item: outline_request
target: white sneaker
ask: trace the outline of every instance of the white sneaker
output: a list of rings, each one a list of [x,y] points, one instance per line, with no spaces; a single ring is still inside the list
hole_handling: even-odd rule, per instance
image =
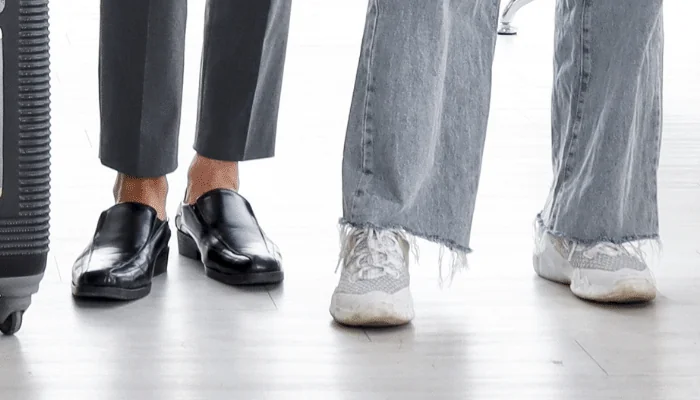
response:
[[[570,285],[571,291],[580,298],[597,302],[618,303],[644,302],[653,300],[656,296],[655,280],[650,269],[642,257],[627,250],[622,246],[609,243],[600,243],[594,246],[583,247],[567,240],[551,235],[540,226],[537,231],[536,247],[533,259],[535,272],[541,277],[548,280]]]
[[[342,269],[339,283],[332,297],[330,312],[337,323],[353,326],[395,326],[409,323],[414,317],[413,301],[410,290],[410,279],[408,267],[410,245],[405,235],[399,232],[386,230],[362,229],[349,228],[348,232],[341,237],[341,258],[339,264]]]

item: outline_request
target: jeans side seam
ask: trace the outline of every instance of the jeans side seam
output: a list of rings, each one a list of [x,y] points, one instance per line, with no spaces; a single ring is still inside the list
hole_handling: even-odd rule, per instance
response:
[[[569,178],[572,170],[571,165],[571,161],[575,155],[576,146],[581,133],[583,121],[582,122],[587,91],[590,80],[590,29],[589,0],[584,0],[582,14],[581,47],[581,65],[577,101],[574,124],[572,128],[572,137],[567,150],[568,155],[567,162],[564,167],[564,180]]]
[[[374,63],[374,58],[376,39],[376,33],[379,16],[379,5],[377,1],[372,0],[370,7],[374,6],[375,16],[373,21],[373,25],[369,34],[367,49],[367,75],[366,92],[364,101],[361,144],[362,148],[361,165],[361,172],[356,189],[353,194],[353,200],[350,209],[350,216],[356,216],[355,211],[357,203],[357,198],[362,196],[366,193],[361,189],[367,183],[373,172],[371,163],[373,152],[373,140],[370,110],[371,106],[371,96],[374,92],[374,88],[372,70]]]
[[[583,0],[582,5],[581,30],[580,37],[581,51],[580,55],[581,59],[580,75],[575,99],[576,103],[576,108],[574,112],[574,123],[571,129],[571,138],[566,149],[562,154],[566,160],[563,166],[563,171],[562,186],[566,185],[567,180],[570,178],[572,170],[572,161],[575,157],[576,153],[576,147],[582,128],[583,111],[584,109],[587,91],[589,85],[591,72],[590,63],[590,31],[591,23],[589,10],[590,8],[590,0]],[[553,201],[551,221],[558,219],[559,210],[556,206],[557,200],[555,197]]]
[[[663,54],[664,50],[663,35],[663,17],[660,15],[656,21],[657,27],[661,32],[662,37],[660,67],[661,69],[659,73],[659,86],[655,96],[654,103],[659,105],[656,111],[654,119],[654,130],[656,133],[655,138],[656,138],[653,164],[657,172],[660,161],[660,155],[663,130],[663,81],[664,61]],[[658,173],[654,173],[652,176],[653,181],[654,201],[658,203]],[[658,228],[658,206],[657,208],[657,230]]]
[[[494,4],[493,13],[494,13],[493,17],[493,21],[495,21],[497,27],[498,25],[498,24],[500,16],[500,10],[501,0],[494,0]]]

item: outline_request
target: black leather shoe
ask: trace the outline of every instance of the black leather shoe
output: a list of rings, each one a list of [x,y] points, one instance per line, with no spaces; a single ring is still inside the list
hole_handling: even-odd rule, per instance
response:
[[[162,221],[157,218],[157,212],[149,206],[133,203],[117,204],[101,214],[92,242],[76,261],[73,268],[72,289],[74,297],[84,297],[123,300],[133,300],[145,297],[151,290],[151,281],[153,277],[163,273],[167,270],[169,248],[168,244],[171,234],[167,221]]]
[[[175,221],[177,229],[179,252],[183,256],[201,261],[204,266],[206,275],[221,282],[232,285],[246,285],[278,283],[284,279],[279,252],[276,247],[262,231],[250,205],[244,198],[233,190],[217,189],[205,194],[193,205],[182,204]]]

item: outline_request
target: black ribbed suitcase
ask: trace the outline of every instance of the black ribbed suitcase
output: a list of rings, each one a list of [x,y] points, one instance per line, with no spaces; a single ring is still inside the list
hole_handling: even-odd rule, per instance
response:
[[[0,331],[5,334],[14,334],[21,326],[23,313],[29,308],[32,295],[37,292],[46,267],[49,242],[50,170],[50,93],[48,0],[0,0],[0,80],[2,87],[0,94],[0,281]]]

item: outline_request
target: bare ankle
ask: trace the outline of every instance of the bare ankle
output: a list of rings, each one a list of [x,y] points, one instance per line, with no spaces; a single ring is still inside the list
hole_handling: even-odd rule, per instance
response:
[[[115,203],[137,203],[146,205],[155,209],[158,214],[158,218],[162,220],[166,220],[166,202],[168,190],[168,185],[166,177],[148,178],[139,178],[128,176],[120,173],[117,177],[114,188]]]
[[[193,204],[200,197],[204,194],[212,190],[219,189],[228,189],[237,191],[239,187],[238,162],[220,161],[207,158],[197,154],[191,163],[188,175],[188,182],[187,193],[185,201],[189,204]]]

